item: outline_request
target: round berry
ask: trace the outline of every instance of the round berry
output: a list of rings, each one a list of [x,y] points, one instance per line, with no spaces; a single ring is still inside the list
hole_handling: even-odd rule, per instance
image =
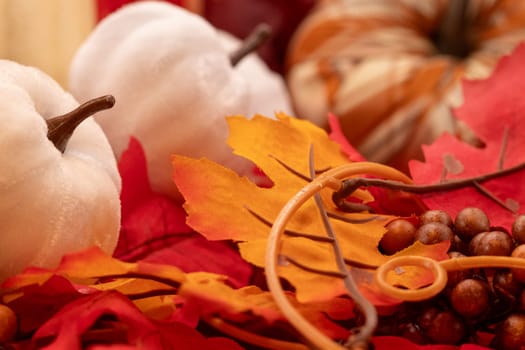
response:
[[[492,281],[493,290],[498,297],[510,303],[514,304],[519,296],[522,287],[513,274],[510,269],[498,269],[494,274]]]
[[[398,219],[389,223],[386,227],[387,231],[386,232],[381,239],[379,245],[381,251],[388,255],[391,255],[409,246],[414,242],[414,238],[416,230],[415,226],[409,221],[402,219]]]
[[[518,310],[522,312],[525,312],[525,289],[523,289],[519,295],[518,302]]]
[[[515,268],[511,270],[513,274],[515,280],[521,282],[521,283],[525,283],[525,269],[523,269]],[[521,244],[514,249],[511,254],[512,257],[525,259],[525,244]]]
[[[420,318],[420,326],[426,335],[433,343],[448,344],[454,345],[455,344],[459,344],[465,337],[467,333],[467,329],[463,320],[455,314],[449,310],[440,310],[436,308],[430,308],[423,313]]]
[[[452,228],[453,227],[453,223],[452,219],[448,213],[442,210],[428,210],[426,211],[420,215],[420,225],[424,225],[432,222],[436,222],[441,223],[448,226]]]
[[[456,251],[464,254],[468,254],[469,249],[468,251],[469,243],[467,242],[465,242],[458,237],[460,236],[454,235],[453,240],[452,238],[451,244],[450,251]]]
[[[400,336],[411,341],[411,342],[422,345],[426,343],[426,341],[423,332],[420,327],[420,326],[414,323],[410,322],[408,323],[404,323],[400,325],[398,330],[396,333]]]
[[[446,225],[441,223],[435,222],[430,222],[430,223],[422,225],[418,228],[415,234],[415,239],[425,244],[433,244],[441,242],[447,240],[452,240],[454,236],[453,231]]]
[[[491,231],[487,232],[478,233],[470,242],[469,247],[469,251],[471,255],[480,256],[484,255],[499,256],[509,256],[514,248],[514,242],[512,238],[509,234],[502,231]]]
[[[484,313],[489,309],[489,289],[485,282],[475,279],[470,278],[459,282],[452,290],[449,297],[452,306],[456,312],[465,317],[470,318],[482,315]]]
[[[454,221],[454,225],[456,234],[464,241],[469,241],[478,233],[490,230],[490,224],[489,220],[487,216],[481,209],[473,207],[468,207],[461,210],[457,215]]]
[[[0,303],[0,343],[10,341],[14,336],[17,330],[17,322],[15,313],[8,307]]]
[[[496,347],[497,349],[514,350],[523,350],[525,347],[525,315],[516,313],[510,315],[501,323],[497,329],[495,339]]]
[[[525,214],[524,214],[517,217],[512,226],[512,233],[513,237],[519,245],[520,244],[525,244]]]

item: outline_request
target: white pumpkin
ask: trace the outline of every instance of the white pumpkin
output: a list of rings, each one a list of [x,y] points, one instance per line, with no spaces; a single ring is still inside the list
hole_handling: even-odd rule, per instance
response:
[[[92,118],[83,121],[73,132],[63,152],[56,147],[48,138],[47,120],[74,110],[79,105],[72,96],[64,91],[56,81],[37,69],[6,60],[0,60],[0,166],[0,280],[17,273],[29,265],[48,267],[56,265],[64,254],[70,252],[97,245],[110,254],[116,246],[120,225],[120,204],[119,197],[121,182],[112,150],[102,130]]]
[[[260,59],[253,55],[235,67],[231,65],[229,57],[231,49],[239,41],[225,34],[221,34],[201,17],[177,6],[161,2],[140,1],[123,7],[101,21],[77,52],[71,66],[69,88],[80,102],[92,96],[110,94],[116,97],[116,107],[98,114],[97,119],[107,135],[118,158],[126,148],[131,136],[136,137],[142,145],[146,155],[149,178],[154,191],[180,198],[172,179],[171,154],[180,154],[193,157],[206,157],[243,174],[251,172],[252,166],[250,162],[234,155],[226,143],[228,130],[225,117],[229,115],[242,115],[251,116],[256,113],[272,114],[277,111],[290,112],[287,92],[282,80],[266,68]]]

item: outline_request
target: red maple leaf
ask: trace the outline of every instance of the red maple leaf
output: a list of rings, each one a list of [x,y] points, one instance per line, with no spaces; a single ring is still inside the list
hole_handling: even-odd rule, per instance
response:
[[[128,298],[117,292],[111,291],[92,294],[78,299],[65,306],[37,330],[32,340],[37,346],[46,345],[46,349],[81,349],[89,345],[93,348],[105,344],[116,344],[114,348],[131,349],[158,349],[175,348],[183,350],[201,349],[242,350],[240,346],[232,340],[224,338],[207,338],[192,328],[183,324],[174,322],[169,323],[154,321],[146,317]]]
[[[518,167],[515,171],[487,180],[472,181],[467,186],[457,189],[425,194],[421,197],[429,208],[445,210],[454,217],[462,208],[470,206],[480,208],[487,213],[493,226],[509,229],[517,213],[524,213],[525,199],[525,170],[522,165],[525,161],[525,130],[523,126],[523,118],[525,114],[525,100],[522,95],[525,88],[525,44],[521,44],[511,55],[502,58],[489,79],[463,82],[464,104],[454,111],[458,118],[468,125],[484,145],[480,147],[473,147],[448,134],[444,135],[431,145],[423,147],[425,162],[412,161],[409,165],[411,174],[417,184],[430,184],[472,178]]]

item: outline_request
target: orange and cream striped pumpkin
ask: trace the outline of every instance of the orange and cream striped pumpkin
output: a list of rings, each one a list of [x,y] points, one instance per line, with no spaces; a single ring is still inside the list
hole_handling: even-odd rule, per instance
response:
[[[287,80],[298,117],[308,119],[319,125],[325,126],[327,113],[331,112],[338,116],[345,135],[369,160],[387,163],[405,170],[408,159],[421,158],[421,144],[428,143],[444,132],[452,132],[461,137],[473,138],[453,118],[451,107],[461,104],[462,96],[459,82],[463,78],[478,79],[487,77],[500,57],[511,52],[520,41],[525,40],[525,0],[324,0],[306,17],[289,44],[287,74]],[[457,45],[450,49],[445,44]]]

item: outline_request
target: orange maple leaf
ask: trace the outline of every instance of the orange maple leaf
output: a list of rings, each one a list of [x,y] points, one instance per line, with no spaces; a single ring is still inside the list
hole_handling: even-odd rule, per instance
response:
[[[252,161],[274,182],[271,188],[258,187],[249,180],[207,159],[194,159],[178,155],[173,155],[174,181],[186,200],[184,207],[188,214],[187,224],[211,240],[229,239],[238,242],[242,258],[257,266],[263,267],[268,234],[272,223],[286,203],[311,180],[309,176],[309,150],[314,149],[314,161],[316,173],[350,163],[348,158],[342,153],[338,144],[330,140],[325,131],[306,121],[278,114],[276,120],[260,116],[249,119],[239,116],[227,118],[230,131],[229,143],[235,153]],[[331,222],[338,238],[343,254],[347,261],[372,267],[378,266],[392,257],[381,254],[377,245],[385,231],[385,224],[394,217],[364,213],[344,213],[338,210],[331,200],[331,190],[325,189],[320,193],[327,211],[344,217],[346,221],[332,218]],[[284,237],[281,246],[281,254],[296,260],[305,266],[323,270],[337,270],[332,247],[324,242],[313,240],[304,236],[321,237],[325,235],[322,221],[314,200],[308,200],[296,213],[286,228],[289,234]],[[293,264],[279,267],[279,274],[293,284],[296,289],[297,299],[301,302],[325,301],[345,293],[341,280],[333,277],[312,273]],[[430,257],[439,260],[445,259],[448,243],[429,246],[416,243],[395,255],[417,255]],[[401,283],[410,288],[416,288],[429,282],[427,277],[411,274]],[[362,278],[362,287],[367,289],[368,294],[377,292],[369,276]],[[361,190],[353,194],[364,202],[374,199],[368,192]],[[293,235],[298,231],[302,235]]]
[[[41,288],[51,291],[58,288],[62,293],[62,298],[69,302],[85,295],[112,291],[127,296],[145,316],[156,320],[176,319],[184,307],[191,319],[206,318],[218,315],[223,319],[239,322],[250,321],[257,317],[269,324],[285,319],[274,302],[271,293],[254,286],[248,286],[236,289],[227,284],[227,276],[206,272],[197,272],[185,273],[173,266],[144,262],[129,263],[121,261],[106,254],[98,248],[94,247],[89,249],[64,256],[57,268],[53,269],[30,268],[23,272],[6,280],[0,287],[6,289],[2,296],[2,301],[11,307],[19,314],[30,315],[20,311],[33,308],[30,303],[46,303],[47,308],[62,307],[65,301],[56,298],[56,306],[52,301],[32,299],[29,291]],[[353,315],[353,302],[347,299],[337,298],[321,304],[302,304],[296,306],[309,320],[330,337],[343,340],[350,333],[346,329],[329,319],[326,314],[337,320],[337,315],[331,315],[336,308],[341,319],[350,319]],[[290,301],[297,305],[294,296],[290,294]],[[39,323],[29,322],[36,328]],[[32,320],[21,320],[27,322]]]

